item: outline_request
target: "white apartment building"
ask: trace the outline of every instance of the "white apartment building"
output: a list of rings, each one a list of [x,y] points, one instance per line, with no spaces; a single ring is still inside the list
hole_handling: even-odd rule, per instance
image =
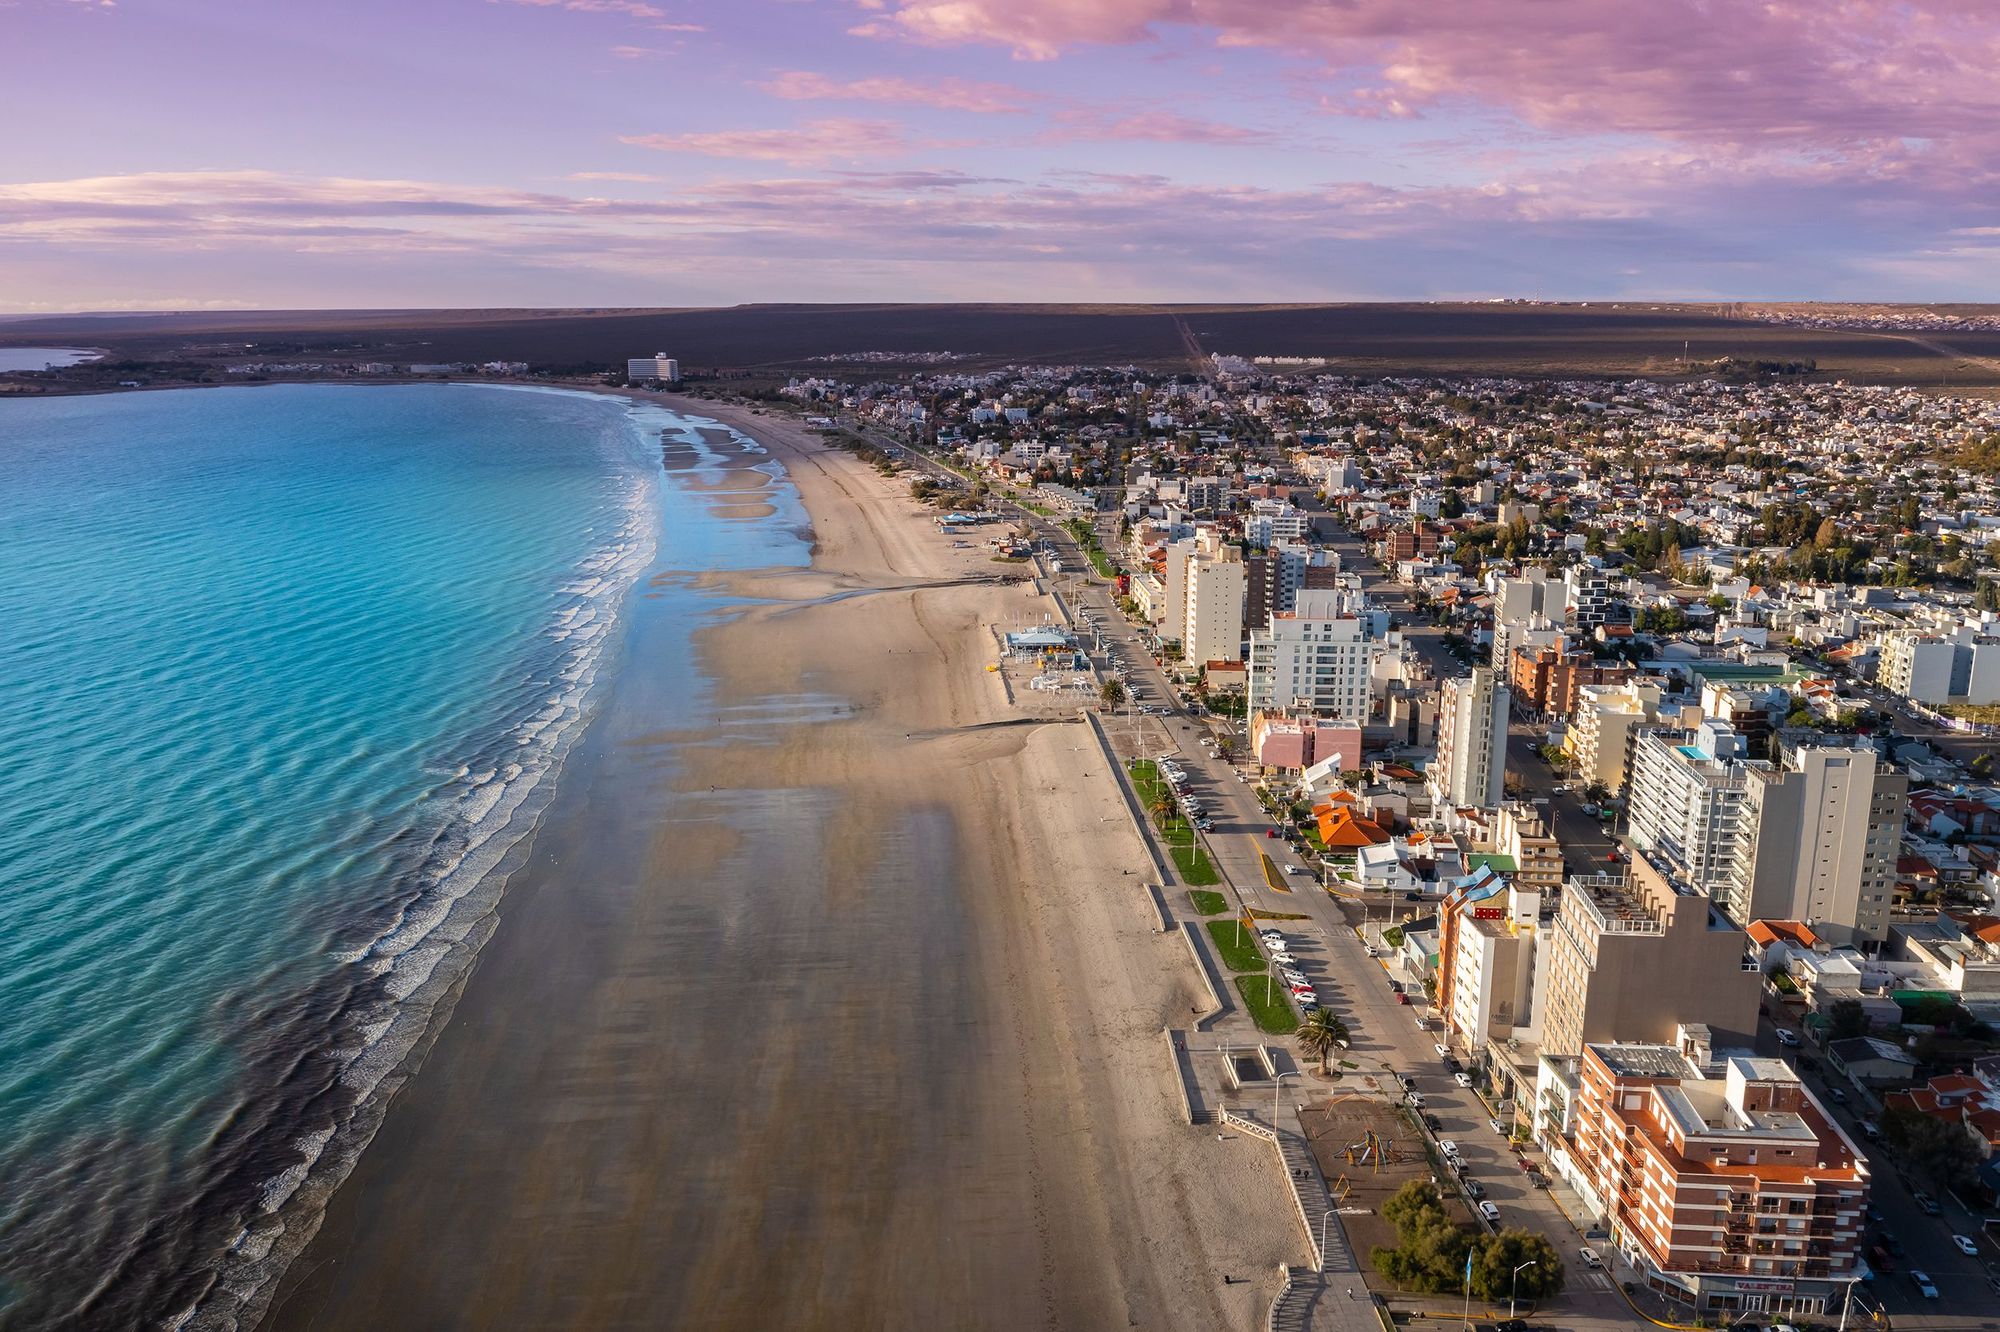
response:
[[[2000,638],[1975,633],[1970,627],[1961,627],[1950,636],[1905,632],[1890,635],[1882,640],[1878,679],[1886,690],[1934,707],[1955,701],[1982,705],[2000,702]]]
[[[1882,642],[1878,676],[1883,687],[1891,692],[1921,703],[1939,705],[1949,701],[1958,645],[1948,639],[1930,635],[1899,633],[1887,637]]]
[[[1574,565],[1565,570],[1564,581],[1566,592],[1565,603],[1571,624],[1587,633],[1608,622],[1612,599],[1608,574],[1602,569],[1587,565]]]
[[[1304,543],[1310,535],[1310,515],[1283,500],[1260,499],[1253,502],[1244,520],[1244,533],[1248,544],[1254,548],[1267,549],[1280,542]]]
[[[1667,684],[1657,677],[1638,677],[1621,683],[1581,686],[1563,737],[1563,752],[1576,765],[1583,784],[1599,784],[1616,794],[1624,794],[1629,778],[1631,761],[1638,734],[1649,725],[1690,726],[1698,723],[1698,709],[1693,703],[1680,707],[1663,703]]]
[[[1640,847],[1666,855],[1671,870],[1697,890],[1720,900],[1726,891],[1734,865],[1744,783],[1742,738],[1727,722],[1707,721],[1694,731],[1656,730],[1641,734],[1634,749],[1628,804],[1631,839]]]
[[[1510,692],[1504,676],[1490,667],[1474,667],[1470,676],[1445,681],[1440,694],[1437,754],[1426,775],[1434,802],[1452,805],[1490,807],[1499,805],[1503,794]]]
[[[1537,566],[1528,568],[1518,577],[1487,576],[1486,584],[1493,601],[1492,609],[1495,621],[1527,621],[1539,616],[1552,620],[1560,619],[1566,612],[1566,586],[1560,578],[1552,578],[1545,569]]]
[[[1247,571],[1239,548],[1221,543],[1210,532],[1197,539],[1197,548],[1183,566],[1184,597],[1180,638],[1185,662],[1196,668],[1209,661],[1242,661]]]
[[[1732,870],[1720,902],[1733,919],[1745,925],[1759,919],[1804,921],[1837,945],[1886,938],[1908,791],[1907,775],[1884,768],[1871,748],[1831,746],[1804,746],[1790,752],[1783,767],[1761,762],[1744,765],[1744,790]]]
[[[1371,675],[1375,658],[1381,651],[1386,616],[1359,594],[1342,589],[1303,589],[1295,595],[1296,610],[1273,613],[1268,627],[1249,632],[1248,708],[1251,713],[1287,711],[1303,707],[1323,718],[1365,723],[1370,715]]]
[[[1538,1039],[1539,1024],[1534,992],[1539,969],[1537,953],[1540,895],[1515,886],[1491,897],[1462,904],[1451,937],[1451,957],[1440,959],[1439,966],[1451,968],[1446,1019],[1450,1042],[1477,1054],[1492,1040]]]
[[[651,357],[628,359],[627,379],[634,382],[653,381],[676,383],[681,377],[678,361],[660,352]]]

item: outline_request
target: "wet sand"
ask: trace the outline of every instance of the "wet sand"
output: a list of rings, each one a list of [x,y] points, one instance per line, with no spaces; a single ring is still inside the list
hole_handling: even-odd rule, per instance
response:
[[[1277,1206],[1275,1170],[1180,1122],[1159,1032],[1194,1007],[1193,978],[1177,941],[1151,932],[1141,878],[1147,862],[1090,732],[1078,724],[989,725],[1017,718],[992,674],[992,623],[1042,613],[1030,588],[982,581],[1012,571],[979,548],[953,550],[894,481],[781,421],[735,416],[786,464],[813,518],[814,567],[721,575],[667,571],[708,589],[718,609],[691,662],[670,659],[664,613],[640,589],[621,675],[576,754],[454,1014],[287,1279],[266,1325],[282,1328],[1201,1328],[1260,1325],[1275,1263],[1294,1254],[1296,1225]],[[739,466],[679,475],[717,493],[718,516],[768,524],[752,473]]]

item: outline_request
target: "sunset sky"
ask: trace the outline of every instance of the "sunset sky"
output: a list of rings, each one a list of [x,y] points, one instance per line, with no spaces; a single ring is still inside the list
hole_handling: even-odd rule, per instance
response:
[[[2000,8],[1990,0],[1440,0],[340,0],[0,0],[0,311],[251,306],[697,305],[790,300],[1277,300],[1489,297],[2000,300]]]

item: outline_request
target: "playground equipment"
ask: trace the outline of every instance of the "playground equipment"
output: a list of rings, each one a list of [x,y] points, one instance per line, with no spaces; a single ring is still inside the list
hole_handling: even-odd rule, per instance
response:
[[[1401,1163],[1402,1155],[1395,1150],[1393,1140],[1383,1138],[1371,1128],[1365,1131],[1363,1138],[1346,1146],[1342,1151],[1349,1166],[1369,1165],[1373,1173],[1380,1174],[1384,1163]]]

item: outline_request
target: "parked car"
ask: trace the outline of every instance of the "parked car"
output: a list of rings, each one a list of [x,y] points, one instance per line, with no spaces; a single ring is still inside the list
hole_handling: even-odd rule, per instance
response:
[[[1477,1180],[1466,1180],[1464,1186],[1468,1196],[1476,1202],[1485,1199],[1486,1191],[1483,1185]]]
[[[1454,1074],[1454,1079],[1461,1088],[1471,1088],[1473,1084],[1472,1078],[1466,1072],[1460,1071]]]
[[[1270,839],[1277,839],[1280,835],[1279,830],[1275,827],[1271,827],[1266,829],[1266,837]]]
[[[1459,1149],[1455,1140],[1440,1140],[1438,1145],[1440,1153],[1449,1159],[1459,1157]]]
[[[1800,1044],[1800,1040],[1796,1033],[1784,1028],[1777,1028],[1776,1033],[1777,1042],[1782,1046],[1789,1048],[1797,1048]]]
[[[1435,1053],[1441,1058],[1449,1058],[1449,1051],[1445,1044],[1438,1042],[1433,1045]]]
[[[1412,1090],[1407,1093],[1407,1099],[1410,1106],[1422,1110],[1426,1103],[1422,1093]]]
[[[1872,1120],[1862,1120],[1859,1125],[1860,1130],[1869,1141],[1879,1141],[1881,1134],[1879,1126]]]
[[[1395,997],[1398,1004],[1408,1006],[1411,1001],[1407,994],[1398,991]]]
[[[1488,1223],[1497,1225],[1500,1220],[1500,1211],[1496,1204],[1490,1201],[1485,1201],[1478,1204],[1480,1214]]]
[[[1828,1089],[1829,1100],[1836,1105],[1844,1105],[1848,1103],[1848,1097],[1844,1091],[1837,1087]]]

